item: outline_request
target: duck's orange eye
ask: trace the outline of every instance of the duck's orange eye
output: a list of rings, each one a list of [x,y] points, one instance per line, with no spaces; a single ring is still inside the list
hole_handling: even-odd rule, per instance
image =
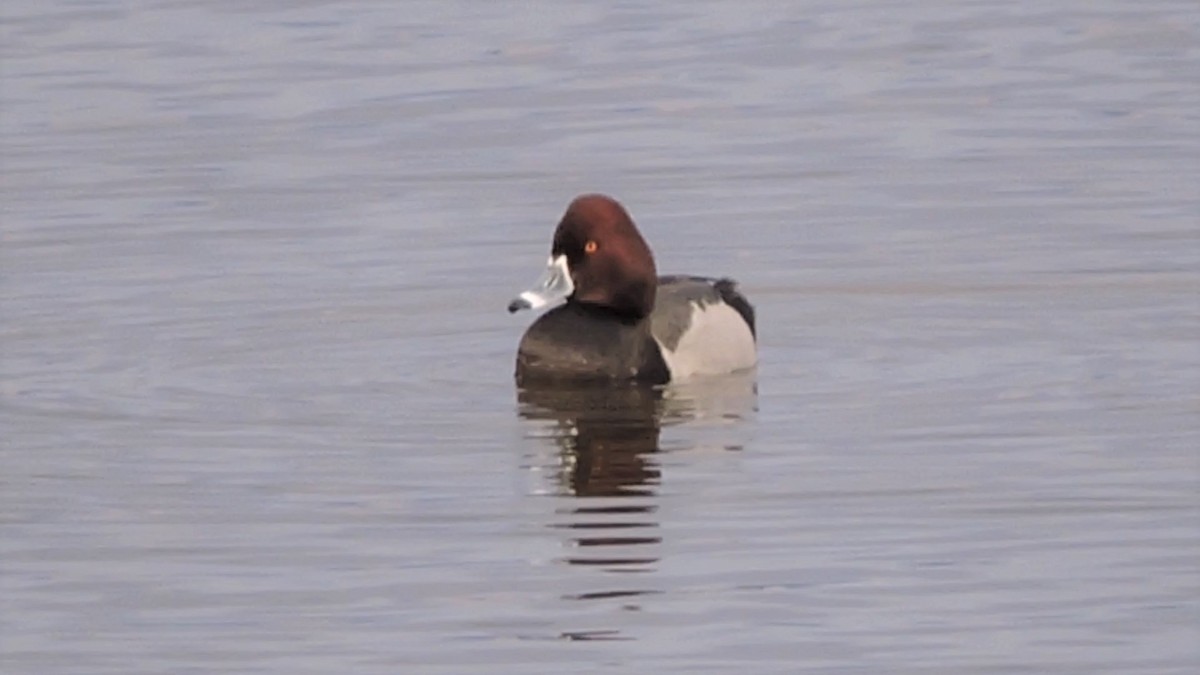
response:
[[[594,253],[598,248],[597,242],[593,240],[590,240],[585,243],[584,249],[586,253]]]

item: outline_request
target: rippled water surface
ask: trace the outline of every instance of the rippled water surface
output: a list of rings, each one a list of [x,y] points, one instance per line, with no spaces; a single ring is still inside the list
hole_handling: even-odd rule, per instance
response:
[[[3,4],[0,56],[0,348],[0,655],[5,673],[651,673],[1191,673],[1200,663],[1200,16],[1193,0],[1024,2],[595,2],[527,4],[464,2],[8,1]],[[759,372],[669,389],[515,390],[511,377],[514,347],[530,317],[505,314],[505,303],[538,275],[556,219],[573,194],[604,190],[624,200],[657,252],[660,271],[734,275],[759,310]]]

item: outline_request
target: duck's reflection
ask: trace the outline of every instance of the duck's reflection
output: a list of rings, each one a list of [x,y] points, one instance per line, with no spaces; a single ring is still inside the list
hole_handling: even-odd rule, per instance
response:
[[[565,531],[569,552],[563,560],[570,564],[623,573],[652,571],[660,560],[662,540],[658,520],[658,493],[662,478],[660,432],[664,426],[691,420],[715,420],[726,425],[739,422],[754,408],[754,377],[725,379],[699,387],[666,389],[635,385],[577,387],[560,385],[526,386],[518,390],[519,411],[523,418],[544,423],[535,434],[553,443],[532,459],[531,464],[549,477],[541,488],[557,494],[562,499],[549,526]],[[628,583],[568,596],[577,599],[616,598],[645,595],[656,591],[630,588]]]
[[[654,514],[658,507],[654,499],[662,474],[657,460],[662,392],[658,389],[640,386],[588,387],[548,386],[526,387],[517,391],[521,415],[527,419],[549,421],[549,437],[557,448],[552,459],[540,462],[549,471],[552,490],[560,495],[576,497],[560,506],[550,526],[570,531],[570,552],[565,559],[569,564],[593,566],[611,571],[644,571],[658,561],[657,546],[661,542]]]
[[[563,386],[522,387],[518,392],[521,415],[528,419],[554,422],[550,434],[559,449],[559,493],[580,497],[652,496],[660,480],[660,472],[652,456],[658,449],[662,390],[650,387],[634,386],[575,388]]]

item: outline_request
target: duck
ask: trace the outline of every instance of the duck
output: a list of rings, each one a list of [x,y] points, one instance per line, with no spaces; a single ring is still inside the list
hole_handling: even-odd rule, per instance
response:
[[[732,279],[689,275],[658,276],[654,255],[623,204],[606,194],[585,194],[572,199],[554,232],[547,267],[535,286],[517,295],[508,305],[509,313],[552,307],[531,324],[519,342],[514,376],[519,385],[540,382],[626,381],[660,385],[706,375],[721,375],[755,368],[757,364],[755,310]]]

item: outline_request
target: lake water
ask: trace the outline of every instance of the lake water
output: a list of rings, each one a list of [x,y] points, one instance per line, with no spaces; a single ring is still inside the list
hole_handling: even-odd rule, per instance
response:
[[[0,278],[0,662],[5,673],[864,673],[1192,673],[1200,662],[1200,14],[1194,0],[1018,2],[583,2],[575,3],[7,0],[2,15]],[[517,391],[511,378],[516,343],[532,316],[506,314],[506,302],[539,274],[558,215],[577,192],[604,191],[623,199],[657,253],[660,271],[735,276],[759,310],[759,372],[656,391]]]

